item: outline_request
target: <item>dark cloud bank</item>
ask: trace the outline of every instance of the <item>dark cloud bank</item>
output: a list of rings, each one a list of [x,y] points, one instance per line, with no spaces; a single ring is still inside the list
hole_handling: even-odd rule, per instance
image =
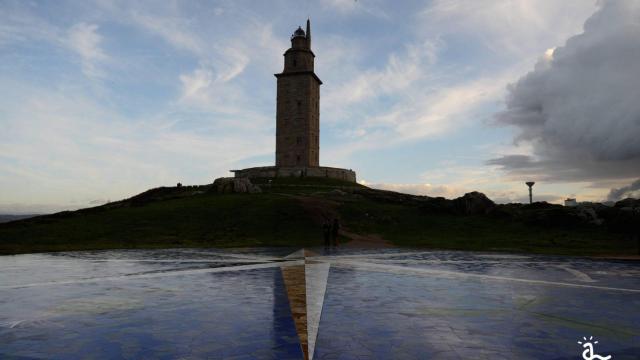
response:
[[[598,181],[602,180],[631,181],[640,177],[640,0],[610,0],[600,2],[599,10],[586,21],[583,33],[568,39],[565,45],[556,49],[551,57],[542,58],[536,65],[535,69],[509,86],[506,102],[506,110],[496,115],[496,123],[514,126],[520,130],[515,142],[530,142],[533,147],[533,156],[519,155],[508,155],[488,161],[492,165],[498,165],[512,175],[548,181]],[[610,198],[619,198],[634,192],[640,185],[637,180],[634,186],[611,190]]]

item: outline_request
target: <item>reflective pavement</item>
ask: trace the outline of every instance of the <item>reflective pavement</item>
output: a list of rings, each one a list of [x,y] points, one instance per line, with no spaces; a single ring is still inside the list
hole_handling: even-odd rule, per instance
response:
[[[618,359],[640,359],[640,263],[634,262],[593,260],[585,258],[417,250],[396,248],[375,250],[262,248],[258,249],[206,249],[128,250],[0,256],[0,359],[28,359],[324,359],[579,359],[585,348],[576,342],[593,337],[594,353]]]

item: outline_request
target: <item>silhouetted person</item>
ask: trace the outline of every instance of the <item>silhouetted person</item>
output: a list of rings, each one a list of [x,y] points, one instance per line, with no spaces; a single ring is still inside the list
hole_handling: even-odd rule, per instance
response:
[[[338,235],[340,227],[339,219],[335,218],[332,225],[331,230],[331,235],[332,245],[337,247],[338,245]]]
[[[324,240],[324,244],[325,248],[327,248],[331,246],[331,224],[330,226],[329,222],[324,222],[323,226],[322,224],[322,229]]]

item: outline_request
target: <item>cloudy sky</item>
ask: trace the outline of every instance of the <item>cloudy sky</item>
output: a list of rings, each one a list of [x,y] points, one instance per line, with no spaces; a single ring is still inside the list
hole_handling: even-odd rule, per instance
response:
[[[476,189],[501,202],[526,200],[525,180],[536,180],[536,199],[558,202],[568,196],[584,200],[607,200],[636,194],[640,186],[640,19],[640,2],[632,0],[446,0],[418,1],[346,0],[251,1],[22,1],[0,0],[0,213],[47,212],[98,204],[127,197],[155,186],[208,183],[232,169],[273,164],[275,147],[275,73],[282,71],[282,55],[295,28],[311,16],[317,74],[325,82],[321,89],[321,164],[356,169],[359,180],[378,187],[434,196],[454,197]]]

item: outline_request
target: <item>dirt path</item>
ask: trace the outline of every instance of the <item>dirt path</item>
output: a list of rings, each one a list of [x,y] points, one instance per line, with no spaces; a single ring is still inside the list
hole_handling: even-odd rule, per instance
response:
[[[396,247],[388,241],[383,239],[380,235],[376,234],[366,234],[362,235],[353,233],[343,230],[339,234],[352,240],[342,244],[341,243],[341,247],[348,248],[385,248]]]
[[[290,196],[298,200],[305,211],[318,226],[319,232],[324,222],[330,222],[336,218],[340,219],[339,213],[337,209],[340,203],[336,201],[306,196],[283,194],[281,195]],[[340,234],[342,241],[339,247],[350,248],[386,248],[395,247],[392,243],[383,239],[379,234],[358,234],[350,231],[347,224],[342,223],[342,227]],[[345,243],[344,238],[350,239]]]

